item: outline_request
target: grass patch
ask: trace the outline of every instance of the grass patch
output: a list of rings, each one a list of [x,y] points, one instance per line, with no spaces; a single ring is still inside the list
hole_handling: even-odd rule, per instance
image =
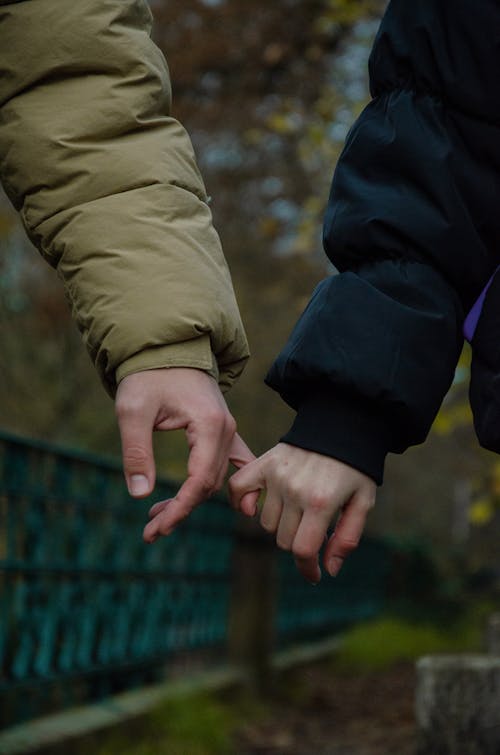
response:
[[[103,733],[100,737],[99,745],[91,751],[96,755],[157,755],[162,752],[171,755],[234,755],[234,733],[248,715],[261,718],[262,712],[260,707],[242,698],[226,700],[207,694],[185,697],[164,702],[139,722],[123,727],[117,732]]]
[[[333,661],[335,669],[354,669],[372,671],[382,670],[400,661],[412,661],[423,655],[435,653],[449,653],[480,650],[482,635],[482,621],[476,614],[465,618],[450,628],[441,628],[431,624],[419,624],[407,622],[397,618],[385,617],[353,628],[346,633],[339,649]]]

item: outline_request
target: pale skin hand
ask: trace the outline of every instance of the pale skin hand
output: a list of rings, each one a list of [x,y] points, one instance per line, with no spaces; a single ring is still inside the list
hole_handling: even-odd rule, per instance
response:
[[[206,373],[198,369],[174,367],[137,372],[126,377],[119,383],[115,407],[121,436],[124,472],[129,492],[134,497],[141,498],[151,494],[155,483],[155,465],[152,440],[153,431],[184,429],[190,451],[186,479],[173,499],[157,503],[152,509],[153,517],[144,530],[144,540],[151,543],[161,535],[167,535],[200,503],[222,487],[229,463],[241,466],[255,458],[236,432],[236,423],[227,406],[216,381]]]
[[[359,543],[368,513],[375,503],[376,485],[372,479],[355,469],[335,459],[280,442],[264,455],[236,472],[229,481],[231,503],[249,517],[257,513],[257,501],[261,490],[265,490],[265,499],[260,515],[261,524],[269,533],[275,533],[278,546],[293,553],[298,570],[309,582],[316,583],[320,580],[319,550],[327,540],[323,556],[324,569],[333,577],[338,573],[344,560]],[[335,532],[327,539],[328,529],[337,518]]]

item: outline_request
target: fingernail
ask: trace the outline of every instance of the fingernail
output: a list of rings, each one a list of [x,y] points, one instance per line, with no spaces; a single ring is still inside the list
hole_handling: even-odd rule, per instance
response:
[[[149,483],[147,477],[140,474],[131,475],[129,482],[129,491],[132,496],[137,496],[146,495],[149,491]]]
[[[337,576],[343,564],[343,559],[334,556],[330,560],[328,566],[329,575],[333,577]]]

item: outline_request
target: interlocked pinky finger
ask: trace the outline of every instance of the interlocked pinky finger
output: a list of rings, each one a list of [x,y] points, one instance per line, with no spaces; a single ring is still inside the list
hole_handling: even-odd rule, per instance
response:
[[[157,514],[161,513],[168,505],[172,499],[168,499],[166,500],[160,501],[154,504],[149,510],[148,514],[148,518],[150,519],[154,518]]]

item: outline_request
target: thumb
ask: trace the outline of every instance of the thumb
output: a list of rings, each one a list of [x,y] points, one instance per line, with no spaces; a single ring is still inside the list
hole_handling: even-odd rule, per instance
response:
[[[235,467],[240,468],[255,460],[255,456],[246,444],[238,434],[235,434],[229,450],[229,460]]]
[[[152,442],[152,421],[148,421],[146,413],[134,411],[117,411],[122,448],[123,468],[128,490],[131,496],[141,498],[150,494],[154,488],[155,480],[155,466]]]

